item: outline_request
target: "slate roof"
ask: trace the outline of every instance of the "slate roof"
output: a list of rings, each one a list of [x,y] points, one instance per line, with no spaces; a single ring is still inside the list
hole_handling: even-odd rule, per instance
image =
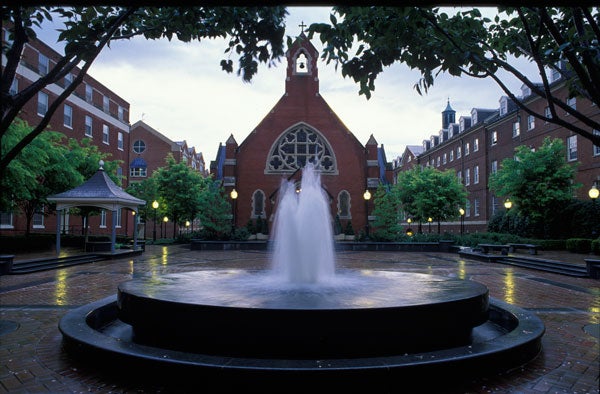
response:
[[[123,207],[136,207],[147,203],[143,200],[139,199],[127,193],[113,182],[103,169],[99,169],[93,176],[81,185],[67,191],[50,196],[47,200],[72,206],[82,205],[99,204],[93,206],[105,207],[108,203],[112,206],[117,205]]]

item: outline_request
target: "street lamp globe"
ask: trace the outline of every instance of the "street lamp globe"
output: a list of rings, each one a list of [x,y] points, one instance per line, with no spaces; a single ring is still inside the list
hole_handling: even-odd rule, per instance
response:
[[[367,189],[363,195],[363,198],[368,201],[369,200],[371,199],[371,194],[368,189]]]
[[[463,216],[464,216],[465,212],[466,211],[462,208],[460,208],[459,211],[460,215]]]
[[[234,200],[238,198],[238,193],[234,188],[230,193],[230,198]]]
[[[591,189],[589,190],[588,194],[590,198],[594,201],[598,198],[600,194],[600,190],[598,189],[596,185],[593,185]]]
[[[160,206],[159,205],[158,201],[154,200],[152,204],[152,206],[155,210],[156,209]]]
[[[512,206],[512,202],[507,198],[504,203],[504,207],[508,210],[510,210]]]
[[[166,224],[169,220],[167,216],[166,215],[163,219],[163,220]]]

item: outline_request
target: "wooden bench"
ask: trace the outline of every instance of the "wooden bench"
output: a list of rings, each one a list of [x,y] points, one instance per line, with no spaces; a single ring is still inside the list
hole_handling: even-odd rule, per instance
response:
[[[512,253],[517,249],[528,249],[529,254],[533,255],[537,255],[537,250],[538,250],[540,246],[539,245],[531,244],[526,244],[510,243],[508,244],[509,248],[509,252]]]
[[[491,251],[495,250],[500,251],[502,255],[507,255],[508,253],[509,247],[508,245],[490,244],[478,244],[476,249],[480,249],[483,253],[487,254]]]

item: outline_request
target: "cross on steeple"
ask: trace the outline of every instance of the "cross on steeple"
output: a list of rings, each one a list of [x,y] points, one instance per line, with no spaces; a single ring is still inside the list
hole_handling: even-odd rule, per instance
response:
[[[298,26],[301,27],[301,33],[304,33],[304,28],[308,26],[306,25],[305,25],[303,21],[302,21],[300,25]]]

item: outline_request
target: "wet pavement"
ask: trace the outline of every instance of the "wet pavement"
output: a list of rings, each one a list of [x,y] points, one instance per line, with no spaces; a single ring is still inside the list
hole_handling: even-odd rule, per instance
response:
[[[70,310],[114,294],[119,283],[133,278],[207,269],[265,269],[269,267],[269,253],[257,251],[191,251],[188,245],[148,245],[142,255],[23,275],[0,275],[0,393],[130,393],[181,392],[173,382],[140,382],[93,369],[72,359],[62,350],[62,337],[58,329],[59,319]],[[340,252],[336,255],[338,268],[390,270],[431,274],[476,281],[488,286],[491,297],[533,311],[544,323],[547,329],[542,341],[543,350],[540,355],[529,363],[506,372],[449,383],[445,393],[599,393],[599,365],[600,280],[577,278],[504,265],[466,259],[451,253],[363,252]],[[585,255],[542,252],[540,257],[584,265]],[[216,391],[199,383],[197,389],[185,392],[211,393]],[[421,392],[429,392],[425,379]],[[15,256],[21,259],[39,256]],[[316,386],[313,392],[322,392]]]

